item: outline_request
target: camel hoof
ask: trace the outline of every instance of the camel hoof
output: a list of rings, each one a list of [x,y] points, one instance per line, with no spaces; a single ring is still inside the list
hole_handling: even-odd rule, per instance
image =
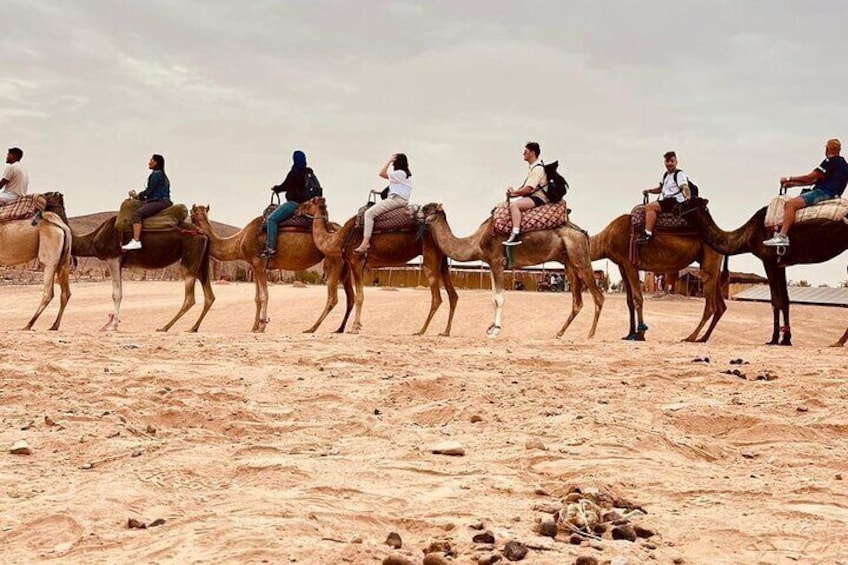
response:
[[[51,326],[48,331],[58,331],[58,326],[55,327]]]
[[[317,328],[308,328],[310,329],[303,330],[303,332],[301,333],[308,334],[314,334]]]
[[[33,331],[32,327],[30,326],[24,326],[21,331]]]
[[[193,327],[193,328],[188,329],[186,333],[198,333],[198,329],[197,327]]]
[[[842,348],[844,345],[845,344],[840,342],[836,342],[832,344],[828,347],[835,348]]]
[[[438,334],[438,336],[443,337],[450,337],[450,332],[442,332]]]
[[[168,331],[168,328],[166,328],[162,327],[164,328],[159,328],[155,331],[157,332],[161,332],[163,333]]]

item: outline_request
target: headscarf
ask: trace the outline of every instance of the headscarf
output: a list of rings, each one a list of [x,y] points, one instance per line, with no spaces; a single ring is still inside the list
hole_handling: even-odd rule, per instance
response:
[[[307,168],[307,163],[306,156],[304,152],[299,150],[294,151],[292,158],[293,162],[292,170],[303,170]]]

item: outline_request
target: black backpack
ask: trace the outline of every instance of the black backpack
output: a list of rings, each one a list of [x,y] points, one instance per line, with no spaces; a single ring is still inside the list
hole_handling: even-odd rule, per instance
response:
[[[307,201],[313,198],[323,196],[323,190],[317,177],[311,170],[307,170],[305,177],[305,182],[303,190],[303,202]]]
[[[557,172],[558,164],[558,160],[551,163],[543,165],[548,183],[545,189],[548,199],[550,203],[559,203],[567,193],[569,186],[565,178]]]
[[[692,180],[692,179],[687,177],[688,179],[688,184],[690,191],[690,197],[695,198],[699,197],[699,188]],[[674,178],[675,184],[679,185],[677,180],[680,169],[674,171]],[[663,184],[665,180],[669,173],[670,172],[666,171],[663,176]]]

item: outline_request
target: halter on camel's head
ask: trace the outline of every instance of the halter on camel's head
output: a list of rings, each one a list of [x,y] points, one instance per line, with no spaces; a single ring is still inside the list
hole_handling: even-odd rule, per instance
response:
[[[430,223],[437,216],[446,217],[443,207],[441,203],[429,203],[416,209],[414,215],[421,223]]]
[[[209,205],[204,206],[202,205],[192,205],[190,215],[190,217],[193,222],[199,220],[208,220],[208,213],[210,209]]]
[[[327,211],[326,200],[324,197],[313,197],[313,198],[304,203],[300,207],[301,213],[306,216],[315,219],[327,219],[328,215]]]

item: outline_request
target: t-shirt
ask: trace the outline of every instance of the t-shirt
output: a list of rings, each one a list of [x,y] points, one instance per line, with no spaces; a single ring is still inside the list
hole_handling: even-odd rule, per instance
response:
[[[544,191],[544,187],[548,185],[548,180],[545,171],[543,162],[539,159],[530,164],[528,175],[522,187],[530,186],[538,189],[529,195],[543,200],[547,202],[548,200],[547,195]]]
[[[395,194],[407,200],[411,198],[412,183],[404,170],[396,170],[391,166],[387,173],[389,181],[389,195]]]
[[[660,201],[669,198],[673,198],[680,203],[685,202],[685,195],[682,190],[681,186],[688,183],[688,179],[683,171],[677,170],[665,174],[661,182],[662,190],[660,197]],[[675,175],[677,179],[675,182]]]
[[[848,164],[842,156],[834,156],[823,160],[817,168],[820,172],[824,174],[824,178],[815,183],[814,188],[822,190],[835,197],[841,196],[845,190],[848,183]]]
[[[27,195],[28,185],[28,173],[21,167],[19,162],[6,165],[2,178],[8,180],[3,189],[8,192],[23,196]]]

